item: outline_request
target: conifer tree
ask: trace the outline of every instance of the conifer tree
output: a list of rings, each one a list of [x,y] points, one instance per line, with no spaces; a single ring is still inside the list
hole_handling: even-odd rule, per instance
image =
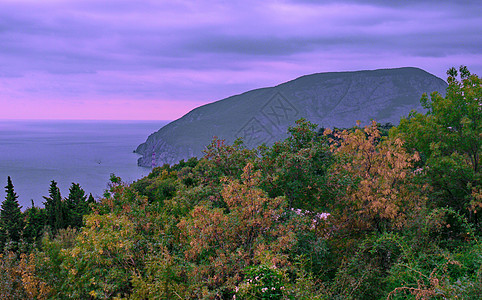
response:
[[[25,225],[23,235],[26,240],[31,243],[38,239],[42,235],[45,224],[46,226],[45,213],[45,209],[36,207],[33,200],[31,200],[31,207],[27,208],[24,213],[25,219]]]
[[[8,177],[7,182],[7,186],[5,187],[7,195],[5,199],[2,203],[0,213],[0,229],[2,232],[0,236],[1,240],[3,246],[5,242],[11,241],[17,243],[19,242],[22,236],[22,230],[24,225],[23,216],[21,211],[21,207],[17,201],[18,195],[15,193],[13,184],[10,177]]]
[[[82,221],[83,215],[87,214],[89,209],[87,201],[87,197],[84,190],[80,186],[78,183],[72,183],[72,184],[69,190],[69,195],[66,199],[66,213],[68,221],[68,225],[78,228],[82,226]]]
[[[92,197],[92,193],[90,193],[88,198],[87,201],[88,205],[93,204],[91,203],[95,203],[95,200],[93,196]]]
[[[46,211],[46,224],[50,226],[55,234],[59,229],[66,227],[65,213],[60,192],[60,190],[57,186],[57,182],[52,179],[49,191],[49,197],[44,197],[45,201],[44,204]]]

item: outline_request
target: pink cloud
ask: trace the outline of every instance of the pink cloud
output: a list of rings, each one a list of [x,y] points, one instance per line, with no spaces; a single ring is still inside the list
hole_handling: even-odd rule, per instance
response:
[[[98,120],[172,120],[178,118],[199,105],[199,102],[187,101],[159,100],[145,100],[117,99],[97,101],[90,99],[87,101],[80,100],[67,102],[62,100],[40,99],[33,100],[13,99],[2,99],[0,102],[1,109],[0,114],[0,119],[75,119]]]
[[[445,3],[426,0],[412,1],[347,0],[337,1],[288,0],[244,1],[173,1],[87,0],[59,1],[3,0],[0,15],[0,118],[63,118],[116,119],[175,119],[197,106],[256,88],[271,86],[311,73],[411,66],[422,68],[444,79],[446,68],[463,64],[476,73],[482,70],[479,4],[475,1]]]

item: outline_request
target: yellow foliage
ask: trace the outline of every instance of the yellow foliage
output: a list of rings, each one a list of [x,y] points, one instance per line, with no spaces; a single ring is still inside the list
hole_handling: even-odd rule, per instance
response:
[[[295,241],[294,234],[285,226],[279,224],[278,220],[284,210],[285,201],[281,197],[273,199],[268,197],[257,186],[260,176],[259,172],[254,172],[252,164],[247,164],[243,171],[241,183],[235,180],[224,180],[224,185],[221,194],[227,205],[226,209],[209,207],[205,205],[196,206],[191,212],[190,218],[183,219],[178,226],[184,233],[185,237],[189,242],[190,248],[184,253],[187,259],[194,262],[203,257],[208,259],[209,265],[199,265],[193,271],[193,276],[205,277],[208,285],[212,287],[224,285],[232,288],[240,281],[242,269],[254,263],[257,254],[267,251],[278,252],[291,248]]]
[[[138,270],[136,261],[138,257],[144,255],[135,248],[135,244],[139,237],[136,231],[135,224],[130,221],[127,216],[110,213],[104,215],[92,214],[85,217],[85,226],[81,232],[76,238],[77,243],[73,247],[61,250],[64,260],[62,265],[68,272],[67,280],[64,284],[78,293],[74,297],[83,297],[89,294],[93,297],[110,298],[119,293],[123,294],[124,288],[130,284],[130,276]]]
[[[382,140],[375,121],[370,126],[366,126],[363,130],[358,128],[353,132],[344,131],[335,135],[340,142],[333,141],[332,150],[339,159],[333,170],[334,178],[351,178],[353,183],[346,186],[344,195],[337,202],[342,208],[336,216],[342,224],[363,229],[375,229],[379,227],[380,223],[388,221],[391,225],[399,227],[403,225],[406,217],[406,211],[415,208],[417,196],[402,184],[408,179],[414,162],[420,159],[418,154],[411,155],[404,150],[402,139],[390,139]],[[339,185],[335,180],[334,183],[335,188]],[[348,158],[348,164],[344,158]]]
[[[22,254],[20,256],[20,260],[16,260],[16,253],[11,252],[5,257],[0,254],[0,266],[1,278],[7,278],[7,281],[2,280],[0,287],[0,299],[16,299],[20,298],[29,299],[40,299],[38,300],[48,299],[48,296],[51,290],[49,286],[36,275],[36,256],[32,252],[30,255]]]

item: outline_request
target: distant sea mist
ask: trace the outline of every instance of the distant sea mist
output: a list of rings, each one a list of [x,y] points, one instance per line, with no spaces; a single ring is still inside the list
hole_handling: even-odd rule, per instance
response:
[[[11,176],[20,204],[24,209],[30,206],[32,198],[36,206],[42,206],[43,196],[48,196],[48,191],[51,179],[57,181],[63,197],[67,197],[72,182],[79,183],[87,194],[91,193],[97,198],[101,196],[105,190],[111,173],[121,177],[124,182],[132,182],[148,174],[150,169],[137,166],[138,155],[132,152],[139,144],[145,141],[148,135],[156,131],[170,121],[83,121],[50,120],[46,121],[0,120],[0,202],[5,199],[5,187],[7,183],[7,176]]]

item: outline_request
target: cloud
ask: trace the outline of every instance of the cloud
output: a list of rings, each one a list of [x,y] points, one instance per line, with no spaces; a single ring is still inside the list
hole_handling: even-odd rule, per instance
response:
[[[199,1],[109,0],[105,1],[89,0],[3,1],[0,5],[0,89],[3,99],[27,98],[82,99],[92,98],[94,102],[119,97],[132,100],[149,99],[190,100],[208,102],[253,88],[276,84],[309,73],[353,69],[349,66],[366,69],[409,65],[423,67],[428,71],[442,77],[449,59],[463,60],[474,73],[481,73],[480,4],[476,1],[388,1],[376,0],[312,1],[307,0],[289,1],[223,1],[219,0]],[[451,65],[460,65],[462,61],[453,61]]]

